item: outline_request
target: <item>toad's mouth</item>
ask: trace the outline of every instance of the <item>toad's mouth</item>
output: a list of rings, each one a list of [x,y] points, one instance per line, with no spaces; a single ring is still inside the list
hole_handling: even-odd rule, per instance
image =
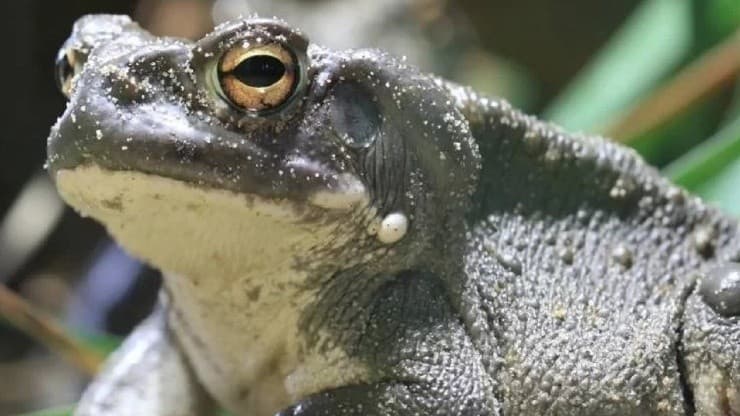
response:
[[[182,107],[161,101],[129,107],[124,111],[106,98],[82,95],[73,98],[68,108],[52,129],[48,142],[48,166],[54,180],[59,171],[95,164],[106,170],[140,172],[189,183],[207,189],[217,189],[278,200],[285,199],[301,203],[309,203],[331,209],[350,209],[366,203],[368,198],[366,187],[356,175],[348,172],[338,172],[322,162],[313,160],[285,149],[279,152],[269,151],[257,144],[257,140],[219,126],[216,121],[207,122],[189,115]]]
[[[291,201],[270,199],[254,195],[248,196],[230,191],[198,187],[186,182],[140,172],[107,170],[95,165],[88,165],[70,169],[61,169],[56,172],[56,184],[63,198],[80,212],[101,222],[119,243],[134,255],[165,271],[197,279],[215,276],[230,277],[244,276],[248,271],[268,270],[274,266],[277,256],[283,262],[309,262],[313,259],[325,258],[328,251],[341,247],[352,237],[353,233],[345,215],[319,208],[302,206]]]

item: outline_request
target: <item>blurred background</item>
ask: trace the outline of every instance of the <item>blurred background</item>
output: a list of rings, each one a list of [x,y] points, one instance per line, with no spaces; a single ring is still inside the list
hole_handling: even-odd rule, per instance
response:
[[[60,357],[28,334],[51,318],[61,332],[94,353],[104,355],[153,308],[160,275],[127,256],[110,241],[100,227],[63,207],[43,169],[47,132],[66,104],[55,86],[54,60],[75,19],[86,13],[125,13],[156,34],[197,38],[222,21],[256,13],[281,17],[304,30],[313,41],[336,48],[378,47],[406,57],[419,66],[492,95],[503,96],[517,106],[572,129],[606,135],[636,148],[644,157],[678,182],[733,215],[740,215],[740,89],[737,82],[740,59],[740,0],[375,0],[139,0],[73,0],[62,2],[30,0],[0,4],[1,29],[8,41],[2,66],[4,99],[0,104],[3,132],[0,136],[0,283],[5,286],[0,304],[35,316],[21,329],[0,315],[0,416],[60,407],[42,414],[64,414],[90,379],[84,369]],[[18,304],[14,293],[31,305]]]

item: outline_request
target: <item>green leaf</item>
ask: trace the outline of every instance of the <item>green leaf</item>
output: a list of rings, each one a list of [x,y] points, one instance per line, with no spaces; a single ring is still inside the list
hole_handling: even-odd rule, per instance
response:
[[[101,353],[106,356],[118,348],[122,341],[121,338],[113,335],[102,333],[98,333],[76,330],[72,330],[73,336],[83,344]]]
[[[715,43],[723,38],[730,35],[740,27],[740,1],[736,0],[693,0],[694,4],[694,8],[699,29],[699,47],[703,47]]]
[[[715,135],[717,126],[723,123],[723,111],[726,105],[724,100],[720,97],[710,97],[686,110],[678,117],[668,120],[662,125],[642,135],[636,137],[630,141],[629,145],[635,149],[650,163],[658,167],[663,167],[689,151],[707,138]]]
[[[61,407],[57,407],[49,409],[40,410],[35,412],[27,413],[18,416],[71,416],[74,410],[74,406],[63,406]]]
[[[740,194],[738,191],[740,188],[740,157],[727,166],[715,177],[711,180],[697,187],[694,191],[711,204],[719,208],[729,214],[736,216],[740,216]]]
[[[740,116],[736,118],[726,125],[711,138],[668,166],[663,172],[678,184],[696,193],[729,213],[740,215],[740,158]]]
[[[544,117],[570,129],[588,131],[597,131],[639,97],[645,95],[678,66],[690,51],[692,43],[692,12],[690,0],[646,0],[632,15],[585,69],[581,71],[561,95],[555,99],[544,113]]]

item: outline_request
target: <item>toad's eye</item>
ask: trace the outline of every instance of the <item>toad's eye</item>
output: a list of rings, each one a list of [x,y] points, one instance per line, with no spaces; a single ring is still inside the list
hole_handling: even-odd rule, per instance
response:
[[[76,72],[76,64],[74,61],[74,54],[63,48],[58,54],[55,63],[55,71],[57,86],[62,93],[69,98],[72,86],[72,80]]]
[[[236,46],[224,53],[218,65],[218,78],[221,91],[227,100],[235,106],[248,112],[257,112],[273,109],[285,103],[294,93],[299,80],[296,59],[292,53],[279,44],[270,44],[251,47]]]

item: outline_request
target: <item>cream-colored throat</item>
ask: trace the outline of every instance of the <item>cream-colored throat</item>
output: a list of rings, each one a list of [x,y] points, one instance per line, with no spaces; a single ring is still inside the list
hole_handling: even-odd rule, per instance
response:
[[[314,295],[303,286],[312,268],[311,262],[324,263],[326,254],[356,238],[352,221],[306,221],[289,203],[253,198],[227,191],[203,189],[183,182],[138,172],[108,171],[92,165],[58,172],[57,186],[64,199],[83,214],[102,222],[117,241],[127,250],[165,272],[165,284],[171,297],[171,326],[203,384],[220,403],[236,414],[270,415],[295,400],[308,394],[359,380],[365,370],[338,351],[322,356],[302,354],[297,322]]]
[[[236,277],[254,273],[256,269],[272,269],[294,259],[295,255],[308,256],[319,247],[341,245],[344,241],[336,223],[303,221],[291,203],[247,196],[223,190],[200,188],[184,182],[139,172],[105,170],[96,166],[85,166],[70,170],[63,170],[57,173],[57,186],[64,199],[84,215],[88,215],[101,222],[121,245],[136,256],[165,271],[196,279]]]

